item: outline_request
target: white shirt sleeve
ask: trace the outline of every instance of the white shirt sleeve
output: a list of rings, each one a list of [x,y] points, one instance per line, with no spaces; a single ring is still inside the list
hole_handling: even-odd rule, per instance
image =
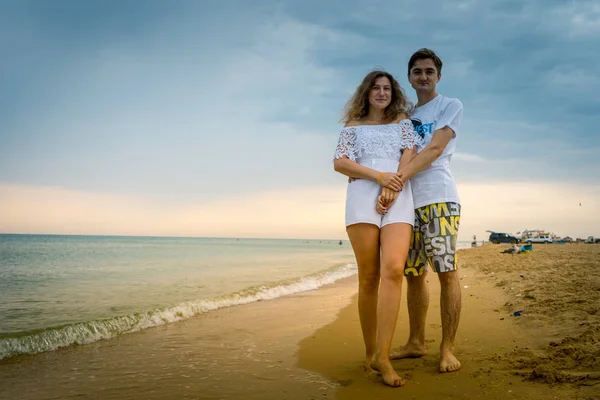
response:
[[[353,161],[356,161],[356,129],[353,127],[345,127],[340,134],[338,142],[334,156],[334,159],[337,159],[346,157]]]
[[[447,126],[452,129],[454,133],[454,138],[458,135],[462,118],[463,110],[463,106],[461,102],[457,99],[451,99],[445,106],[442,110],[440,115],[436,123],[435,130],[441,129]]]

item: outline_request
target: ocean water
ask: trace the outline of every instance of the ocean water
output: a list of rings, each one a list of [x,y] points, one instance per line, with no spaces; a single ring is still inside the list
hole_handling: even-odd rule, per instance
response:
[[[93,236],[31,235],[0,235],[0,359],[22,354],[39,353],[77,344],[84,344],[182,320],[220,308],[275,298],[317,288],[355,274],[357,270],[349,241],[344,239],[342,245],[336,240],[296,240]],[[469,247],[469,242],[457,244],[459,248]]]
[[[241,239],[121,237],[38,235],[0,235],[0,359],[16,355],[48,351],[75,344],[84,344],[184,319],[219,308],[274,298],[319,287],[357,273],[352,251],[347,239],[340,246],[338,241]]]

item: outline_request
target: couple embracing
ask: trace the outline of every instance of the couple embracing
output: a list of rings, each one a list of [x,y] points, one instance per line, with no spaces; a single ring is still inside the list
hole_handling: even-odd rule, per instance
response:
[[[455,182],[449,167],[462,117],[462,105],[459,100],[438,94],[436,87],[441,78],[442,60],[430,49],[420,49],[412,55],[408,64],[408,80],[416,92],[419,103],[413,108],[395,78],[385,71],[373,71],[366,76],[346,106],[344,122],[334,157],[334,169],[349,178],[345,215],[346,229],[357,261],[359,285],[358,303],[360,322],[366,350],[365,368],[379,370],[385,384],[395,387],[404,386],[404,381],[394,370],[390,359],[425,356],[425,322],[430,297],[426,277],[429,266],[437,273],[441,287],[441,304],[442,339],[440,346],[439,372],[455,372],[462,366],[454,354],[454,345],[461,309],[460,281],[457,270],[456,243],[460,218],[460,204]],[[405,346],[392,352],[391,346],[400,306],[402,283],[405,276],[407,283],[407,301],[409,314],[410,336]]]

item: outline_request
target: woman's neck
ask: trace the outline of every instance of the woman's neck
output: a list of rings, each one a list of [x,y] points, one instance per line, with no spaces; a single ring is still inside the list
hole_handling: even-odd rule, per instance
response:
[[[365,121],[368,121],[377,123],[381,123],[385,121],[385,115],[383,111],[384,110],[375,109],[374,111],[372,108],[364,118]]]

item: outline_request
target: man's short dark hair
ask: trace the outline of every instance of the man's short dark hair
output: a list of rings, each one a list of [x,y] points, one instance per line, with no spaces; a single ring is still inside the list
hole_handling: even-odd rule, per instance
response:
[[[437,70],[438,77],[441,73],[443,64],[441,59],[437,55],[434,51],[426,48],[422,48],[415,52],[411,57],[408,63],[408,75],[410,75],[411,69],[418,60],[427,59],[432,59],[432,60]]]

